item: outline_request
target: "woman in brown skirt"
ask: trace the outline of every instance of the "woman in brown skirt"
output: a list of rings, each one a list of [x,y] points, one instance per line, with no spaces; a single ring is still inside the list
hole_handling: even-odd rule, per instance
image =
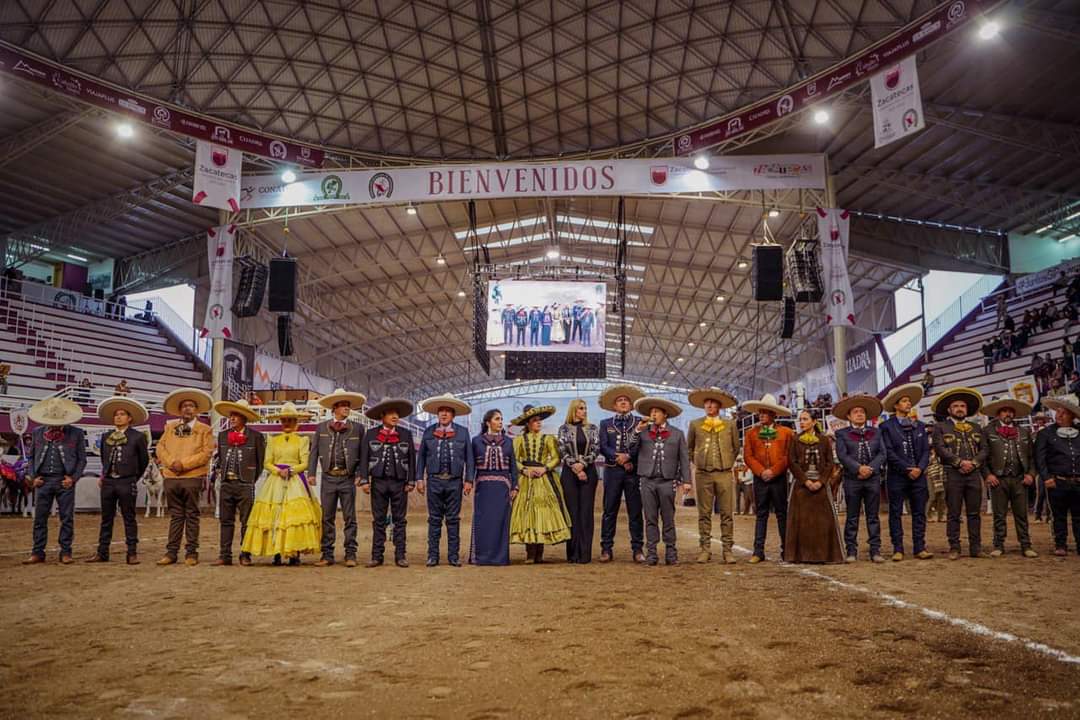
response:
[[[832,443],[805,408],[798,415],[799,434],[795,442],[790,444],[789,467],[794,479],[789,498],[784,561],[796,563],[842,563],[844,559],[842,537],[833,499],[835,490],[839,484],[839,469],[834,460]]]

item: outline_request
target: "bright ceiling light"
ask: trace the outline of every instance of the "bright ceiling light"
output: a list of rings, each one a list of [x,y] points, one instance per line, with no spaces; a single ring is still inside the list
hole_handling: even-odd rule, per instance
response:
[[[726,296],[721,294],[716,297],[717,302],[723,302],[726,300]]]
[[[692,348],[693,346],[694,348],[696,344],[692,341],[688,343],[688,346]]]
[[[675,375],[676,371],[674,370],[670,370],[668,374],[671,375]]]
[[[823,125],[827,123],[830,119],[830,115],[828,111],[823,109],[819,109],[813,113],[813,122],[819,125]]]
[[[748,267],[748,263],[744,260],[742,260],[737,263],[737,267],[740,269],[744,269]]]
[[[780,213],[778,209],[774,207],[774,208],[770,209],[768,213],[769,218],[774,218],[779,217]]]
[[[133,125],[129,123],[126,122],[116,125],[116,132],[119,137],[123,139],[129,139],[133,137],[135,133]]]
[[[67,253],[65,257],[81,262],[88,262],[88,258],[69,253]]]
[[[436,263],[439,265],[446,265],[446,261],[445,257],[440,254],[436,259]]]
[[[699,170],[704,170],[708,169],[709,165],[709,160],[707,156],[703,155],[699,155],[694,158],[693,163],[695,167]]]
[[[416,215],[417,213],[417,209],[414,205],[410,204],[409,204],[406,209],[407,214],[412,215]]]
[[[681,357],[680,357],[676,359],[677,364],[678,363],[682,363],[685,362],[685,358]]]
[[[551,247],[546,253],[546,257],[549,259],[558,259],[560,256],[560,250],[556,247]]]
[[[704,321],[703,321],[699,323],[700,328],[701,327],[706,327],[708,323]]]
[[[290,169],[287,169],[282,172],[281,176],[281,180],[286,184],[291,184],[297,181],[297,177],[294,171]]]
[[[457,296],[462,298],[465,297],[466,294],[464,290],[460,290],[457,292]]]
[[[978,33],[979,38],[985,41],[991,40],[995,38],[999,35],[1001,28],[1000,23],[995,20],[988,20],[980,26]]]

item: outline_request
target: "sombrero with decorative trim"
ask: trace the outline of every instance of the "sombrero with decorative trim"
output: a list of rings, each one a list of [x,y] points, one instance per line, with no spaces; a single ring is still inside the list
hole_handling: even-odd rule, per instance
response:
[[[1044,407],[1054,410],[1064,410],[1072,414],[1074,418],[1074,422],[1080,421],[1080,402],[1075,394],[1043,398],[1041,401]]]
[[[311,414],[300,411],[294,403],[287,401],[280,408],[277,412],[267,417],[272,421],[280,421],[284,419],[295,419],[299,421],[307,420],[311,418]]]
[[[663,410],[668,418],[674,418],[681,414],[682,410],[679,405],[671,401],[661,397],[651,396],[646,396],[637,400],[634,405],[635,411],[642,415],[648,416],[652,408],[659,408]]]
[[[435,414],[442,408],[449,408],[458,416],[467,415],[471,413],[471,407],[468,403],[448,393],[441,395],[435,396],[422,401],[421,408],[424,412],[431,414]]]
[[[53,397],[41,400],[31,406],[27,413],[30,420],[39,424],[51,426],[62,426],[75,424],[83,418],[83,410],[78,404],[66,398]]]
[[[907,396],[911,401],[913,411],[924,396],[924,391],[920,383],[908,383],[897,387],[888,393],[882,401],[883,410],[890,413],[895,412],[895,406],[903,396]]]
[[[988,417],[996,417],[1000,410],[1006,408],[1012,408],[1014,412],[1014,417],[1025,417],[1029,415],[1033,409],[1031,405],[1023,401],[1008,397],[993,400],[982,407],[982,413]]]
[[[633,385],[627,384],[615,384],[604,389],[600,395],[598,403],[602,409],[611,412],[617,412],[614,406],[615,401],[621,396],[627,396],[632,405],[639,399],[645,396],[645,393],[639,388]]]
[[[726,391],[722,389],[714,387],[696,389],[690,392],[688,396],[688,402],[693,406],[699,408],[704,408],[704,402],[711,399],[717,401],[722,409],[735,407],[738,403],[735,397]]]
[[[511,425],[518,426],[523,426],[534,417],[538,417],[542,420],[546,419],[555,414],[556,410],[554,406],[548,405],[539,406],[525,405],[521,414],[517,417],[511,420]]]
[[[332,393],[325,395],[318,399],[317,403],[322,407],[326,409],[332,410],[335,404],[345,401],[350,403],[352,409],[360,409],[366,401],[366,396],[360,393],[350,392],[346,391],[342,388],[337,388]]]
[[[370,407],[365,413],[368,418],[381,421],[384,415],[392,410],[396,411],[399,417],[406,417],[414,413],[414,406],[412,402],[403,398],[387,398],[382,400],[377,404]]]
[[[788,408],[778,404],[774,395],[767,393],[760,400],[754,401],[746,401],[741,404],[742,409],[748,412],[755,413],[762,409],[770,411],[779,417],[791,417],[792,411]]]
[[[942,416],[947,415],[949,405],[956,400],[964,400],[968,407],[967,417],[971,417],[979,413],[984,401],[980,392],[974,389],[965,387],[956,387],[946,389],[931,402],[931,409],[934,414]]]
[[[238,401],[221,401],[215,402],[213,408],[216,413],[225,417],[229,417],[233,413],[239,414],[249,422],[255,422],[260,418],[259,414],[246,400],[242,399]]]
[[[865,411],[868,419],[872,419],[880,416],[882,409],[882,402],[876,398],[876,396],[860,393],[841,400],[834,404],[831,412],[834,417],[842,419],[847,419],[850,412],[857,407],[862,407]]]
[[[131,425],[135,426],[144,424],[150,415],[144,405],[135,400],[125,396],[113,396],[100,402],[97,409],[99,419],[108,423],[113,423],[113,417],[116,410],[121,409],[126,410],[131,418]]]
[[[186,400],[192,400],[196,406],[196,414],[203,414],[209,412],[213,405],[213,398],[206,392],[197,388],[178,388],[167,395],[162,404],[163,409],[167,415],[180,416],[180,404]]]

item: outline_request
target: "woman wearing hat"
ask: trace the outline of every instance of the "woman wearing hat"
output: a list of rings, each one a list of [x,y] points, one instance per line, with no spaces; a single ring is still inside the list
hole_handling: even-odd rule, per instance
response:
[[[155,452],[164,477],[166,498],[170,521],[165,555],[156,564],[163,566],[177,563],[181,540],[185,539],[185,566],[198,565],[200,518],[199,496],[207,481],[214,443],[213,433],[208,424],[198,421],[198,416],[210,412],[213,402],[209,394],[197,388],[180,388],[170,393],[163,401],[163,408],[166,414],[179,417],[168,422],[156,445]]]
[[[99,404],[98,414],[101,421],[113,424],[114,430],[104,437],[101,451],[102,473],[98,480],[101,498],[101,525],[97,551],[86,562],[105,562],[109,561],[115,515],[119,505],[124,525],[128,564],[138,564],[137,546],[138,540],[136,513],[137,482],[149,464],[149,457],[146,434],[131,427],[144,424],[149,417],[145,407],[131,398],[118,396],[106,399]]]
[[[1052,510],[1055,556],[1067,556],[1068,521],[1071,513],[1074,544],[1074,548],[1080,555],[1080,404],[1074,395],[1042,400],[1044,406],[1055,411],[1055,422],[1037,433],[1035,449],[1035,463],[1040,477],[1044,480]]]
[[[554,473],[560,463],[556,440],[554,436],[541,433],[543,420],[555,414],[555,407],[526,405],[521,415],[512,420],[512,425],[525,428],[525,432],[513,440],[514,453],[519,473],[518,486],[519,492],[514,502],[511,517],[511,543],[526,545],[526,564],[542,563],[545,545],[565,542],[571,538],[571,520],[561,486]]]
[[[259,415],[245,400],[236,402],[220,401],[214,404],[214,411],[228,419],[228,428],[219,432],[215,471],[220,481],[219,499],[220,515],[220,540],[219,557],[214,566],[232,566],[232,549],[237,515],[241,526],[240,542],[242,547],[254,501],[255,486],[265,462],[266,440],[262,433],[247,427],[248,423],[258,420]],[[251,555],[241,551],[239,559],[240,565],[251,566]]]
[[[790,446],[789,468],[794,478],[788,506],[788,522],[785,534],[785,561],[795,563],[842,563],[845,557],[840,526],[835,507],[834,496],[839,486],[840,469],[834,461],[832,443],[808,410],[804,409],[798,415],[799,434]]]
[[[599,442],[599,434],[597,426],[587,421],[587,406],[584,400],[577,398],[570,402],[565,422],[559,429],[557,435],[559,453],[562,459],[561,483],[571,521],[571,538],[567,545],[567,562],[572,563],[590,563],[593,543],[595,496],[598,483],[596,464]]]
[[[60,552],[59,561],[64,564],[73,563],[72,550],[74,530],[75,485],[86,467],[85,432],[74,425],[83,417],[83,411],[75,402],[62,398],[48,398],[34,404],[28,412],[29,419],[39,425],[32,432],[30,455],[31,461],[28,472],[36,491],[33,527],[33,550],[23,564],[45,563],[48,521],[54,499],[58,505],[60,526],[59,537]]]
[[[288,565],[300,565],[300,554],[317,552],[321,546],[321,508],[317,500],[312,496],[306,474],[309,461],[310,439],[296,432],[300,420],[310,417],[299,412],[293,403],[285,402],[278,414],[268,418],[280,422],[281,433],[270,438],[267,444],[263,468],[269,473],[258,492],[248,521],[248,529],[241,546],[242,552],[257,556],[274,556],[273,565],[281,565],[282,556],[288,556]]]
[[[504,431],[502,412],[491,408],[483,417],[481,433],[472,440],[472,453],[475,459],[474,476],[470,478],[475,487],[473,505],[472,535],[469,563],[477,565],[510,565],[509,551],[511,508],[518,491],[518,476],[512,440]]]

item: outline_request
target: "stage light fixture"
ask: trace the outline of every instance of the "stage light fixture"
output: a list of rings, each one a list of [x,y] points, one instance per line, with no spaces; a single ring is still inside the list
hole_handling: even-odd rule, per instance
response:
[[[460,290],[457,292],[457,296],[460,297],[465,297],[466,294],[464,290]]]
[[[995,20],[986,20],[980,27],[978,33],[980,39],[986,41],[992,40],[999,35],[1001,28],[1000,23]]]
[[[700,328],[701,327],[707,327],[708,323],[704,321],[703,321],[699,323]]]
[[[830,119],[830,115],[828,111],[823,109],[818,109],[813,115],[813,121],[819,125],[823,125],[827,123]]]
[[[707,156],[703,155],[699,155],[694,158],[693,165],[699,170],[704,170],[708,169],[709,165],[709,160]]]
[[[134,127],[129,123],[124,122],[117,125],[116,130],[117,135],[122,139],[129,139],[133,137],[135,133],[134,131]]]
[[[291,184],[296,181],[297,177],[294,171],[290,169],[287,169],[282,172],[281,176],[281,180],[286,184]]]
[[[443,266],[446,265],[446,260],[444,256],[440,254],[441,255],[438,255],[436,259],[436,263]]]
[[[740,260],[737,264],[737,268],[740,269],[746,269],[748,266],[748,262],[744,260]]]
[[[414,216],[417,214],[417,208],[413,205],[411,203],[407,206],[406,210],[407,214]]]
[[[721,294],[716,297],[717,302],[723,302],[726,300],[726,296]]]
[[[770,209],[767,215],[771,218],[775,218],[779,217],[780,213],[779,209],[774,207],[775,208]]]

